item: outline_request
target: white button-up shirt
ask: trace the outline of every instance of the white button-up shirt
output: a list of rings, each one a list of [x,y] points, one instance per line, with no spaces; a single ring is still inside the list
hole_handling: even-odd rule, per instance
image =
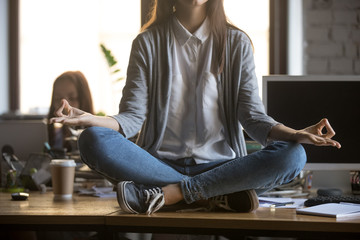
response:
[[[220,119],[218,101],[218,91],[216,79],[211,72],[211,64],[213,48],[213,41],[210,31],[209,20],[205,19],[201,26],[192,34],[174,17],[173,22],[174,45],[173,60],[173,71],[169,113],[168,120],[163,141],[160,148],[157,153],[159,157],[174,160],[187,157],[193,157],[197,163],[204,163],[209,161],[231,159],[235,157],[235,153],[226,141],[224,135],[223,125]]]

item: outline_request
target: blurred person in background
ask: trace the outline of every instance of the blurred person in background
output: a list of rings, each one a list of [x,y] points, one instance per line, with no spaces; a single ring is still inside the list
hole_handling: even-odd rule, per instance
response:
[[[48,115],[48,119],[55,117],[54,112],[59,108],[61,103],[61,99],[65,99],[73,106],[82,110],[94,114],[93,106],[93,102],[90,90],[87,79],[82,72],[78,71],[68,71],[63,73],[54,80],[53,86],[51,102]],[[71,146],[64,140],[67,138],[73,136],[68,126],[56,123],[51,123],[53,124],[48,124],[48,137],[49,143],[52,148],[59,149],[66,148],[68,152],[73,150]]]

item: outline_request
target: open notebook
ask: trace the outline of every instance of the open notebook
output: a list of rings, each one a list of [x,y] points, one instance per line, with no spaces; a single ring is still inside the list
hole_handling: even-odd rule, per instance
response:
[[[360,204],[344,203],[325,203],[327,204],[322,204],[310,207],[299,209],[296,210],[296,213],[301,214],[330,217],[339,218],[360,218]]]

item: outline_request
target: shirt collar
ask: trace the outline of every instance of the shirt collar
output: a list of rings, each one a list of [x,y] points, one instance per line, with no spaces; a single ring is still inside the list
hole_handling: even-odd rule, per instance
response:
[[[182,25],[178,19],[174,16],[173,19],[173,26],[175,37],[178,41],[179,41],[180,45],[184,45],[191,37],[194,37],[200,40],[201,44],[202,43],[209,37],[210,33],[210,26],[208,18],[206,18],[198,29],[192,34]]]

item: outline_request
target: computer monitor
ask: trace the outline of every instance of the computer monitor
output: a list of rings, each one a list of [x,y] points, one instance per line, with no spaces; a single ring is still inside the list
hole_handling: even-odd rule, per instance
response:
[[[336,134],[333,138],[341,143],[343,148],[339,149],[332,147],[317,147],[312,145],[304,144],[307,155],[307,163],[304,170],[322,171],[325,170],[360,170],[360,125],[360,76],[322,76],[318,75],[310,76],[271,75],[263,77],[263,100],[267,113],[276,120],[286,125],[295,129],[301,129],[316,123],[324,117],[328,119]]]
[[[47,130],[47,125],[45,120],[0,120],[0,150],[6,145],[11,146],[15,154],[19,159],[21,161],[26,161],[31,153],[36,153],[43,152],[44,147],[44,143],[48,141]]]

